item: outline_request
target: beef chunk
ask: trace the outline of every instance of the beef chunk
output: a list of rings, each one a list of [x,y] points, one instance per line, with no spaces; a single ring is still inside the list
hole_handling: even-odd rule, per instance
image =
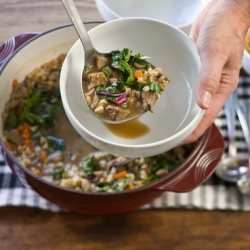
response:
[[[103,72],[99,72],[97,73],[92,73],[88,75],[88,80],[90,81],[91,85],[90,84],[91,88],[93,88],[97,86],[107,82],[108,80],[106,76]]]
[[[153,107],[155,104],[158,98],[158,94],[155,92],[147,91],[142,93],[142,108],[145,110],[150,110],[148,111],[153,112]]]
[[[128,109],[123,108],[119,106],[113,105],[108,105],[106,108],[106,110],[109,114],[112,120],[117,121],[123,120],[130,112]]]

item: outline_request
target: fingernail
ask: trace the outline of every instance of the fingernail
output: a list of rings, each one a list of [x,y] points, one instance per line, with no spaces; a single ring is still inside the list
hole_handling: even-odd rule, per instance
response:
[[[207,92],[209,91],[205,91],[201,94],[200,99],[200,101],[203,105],[205,108],[209,108],[211,105],[212,97],[211,93]]]

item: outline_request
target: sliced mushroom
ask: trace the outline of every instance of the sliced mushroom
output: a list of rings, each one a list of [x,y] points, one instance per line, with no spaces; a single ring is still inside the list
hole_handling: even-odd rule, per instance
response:
[[[100,70],[109,64],[109,61],[107,57],[101,56],[97,56],[96,55],[95,64],[98,69],[99,70]]]
[[[18,130],[16,129],[14,129],[10,131],[6,131],[5,134],[7,140],[10,141],[17,146],[19,145],[23,145],[23,139],[20,134]]]

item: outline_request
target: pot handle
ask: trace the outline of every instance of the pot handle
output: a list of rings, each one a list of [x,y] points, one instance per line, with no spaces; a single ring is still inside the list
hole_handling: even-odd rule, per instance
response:
[[[41,33],[39,32],[29,32],[31,33],[27,33],[21,34],[11,38],[3,43],[4,44],[0,44],[0,69],[4,64],[12,55],[18,48],[31,39]]]
[[[163,191],[182,192],[187,192],[192,190],[199,186],[207,180],[212,174],[215,170],[223,155],[225,146],[224,143],[224,139],[215,124],[212,125],[207,131],[204,135],[199,145],[186,162],[172,173],[167,180],[165,179],[161,182],[160,182],[152,188]]]

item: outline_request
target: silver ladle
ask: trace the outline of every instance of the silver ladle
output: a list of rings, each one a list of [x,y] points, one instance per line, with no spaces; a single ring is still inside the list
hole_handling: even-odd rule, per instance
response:
[[[228,155],[223,158],[221,162],[217,168],[215,172],[218,177],[225,181],[235,183],[242,179],[246,179],[249,172],[249,164],[239,159],[237,155],[237,150],[235,138],[235,120],[236,110],[240,121],[240,123],[245,115],[239,107],[237,92],[235,90],[231,95],[226,102],[224,107],[226,118],[228,130],[228,136],[229,140],[228,149]]]
[[[250,195],[250,172],[249,168],[250,164],[250,132],[248,124],[246,118],[245,113],[242,106],[240,104],[236,106],[237,113],[242,127],[244,137],[247,145],[248,151],[248,173],[245,179],[241,179],[237,181],[237,186],[240,192],[244,195]]]
[[[61,0],[74,26],[77,32],[84,49],[85,53],[85,66],[87,67],[91,67],[94,63],[96,56],[109,57],[111,57],[111,53],[102,53],[96,50],[93,45],[88,34],[86,29],[82,21],[78,11],[75,5],[73,0]],[[103,117],[97,114],[89,107],[87,103],[87,107],[88,107],[92,114],[96,116],[96,117],[104,122],[108,123],[117,124],[127,122],[131,120],[133,120],[139,117],[148,111],[145,111],[139,114],[125,118],[124,119],[115,121],[110,119],[106,119]],[[81,86],[82,90],[82,94],[83,92],[83,86]],[[86,103],[84,94],[83,97]]]

